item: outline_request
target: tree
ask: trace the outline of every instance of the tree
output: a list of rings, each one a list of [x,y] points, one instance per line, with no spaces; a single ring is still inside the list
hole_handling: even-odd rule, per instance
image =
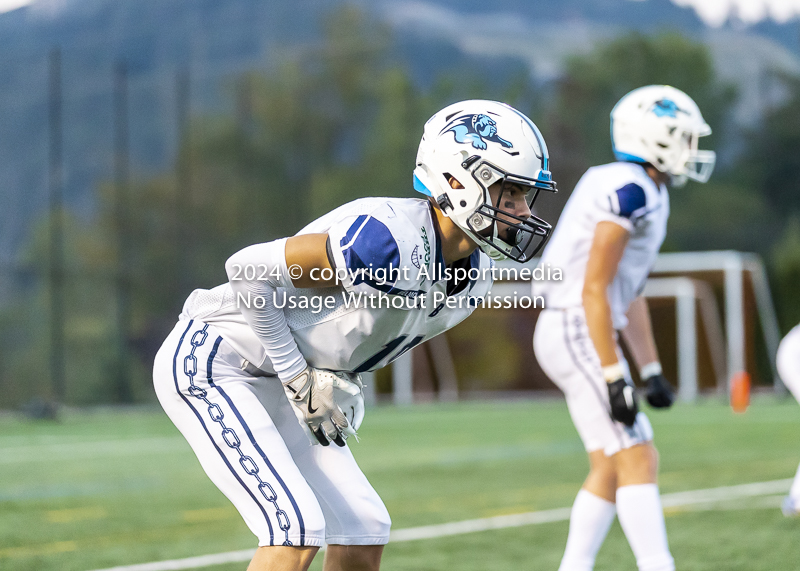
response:
[[[749,145],[740,169],[740,175],[755,189],[763,193],[776,213],[788,214],[793,212],[800,215],[800,134],[800,114],[797,109],[800,104],[800,78],[782,75],[775,78],[782,86],[785,97],[783,103],[766,111],[764,118],[748,139]]]
[[[800,320],[800,299],[797,295],[800,263],[800,115],[797,111],[800,100],[800,78],[783,75],[773,76],[771,85],[780,85],[784,98],[782,103],[766,111],[763,119],[747,138],[747,146],[742,158],[738,163],[737,174],[745,183],[754,197],[767,202],[769,224],[755,232],[750,232],[769,247],[770,274],[782,329],[787,331]]]
[[[148,177],[132,177],[125,223],[132,245],[125,271],[130,282],[131,330],[126,332],[131,351],[133,396],[139,401],[151,394],[149,375],[152,359],[193,288],[211,288],[228,280],[223,267],[228,256],[247,245],[294,234],[310,221],[337,206],[363,196],[408,196],[411,192],[414,160],[424,121],[437,109],[460,97],[465,86],[480,95],[479,80],[463,76],[458,84],[442,81],[428,94],[412,82],[410,74],[390,57],[387,31],[355,8],[346,7],[331,14],[319,44],[296,49],[264,73],[250,72],[233,82],[230,90],[236,111],[192,117],[188,135],[180,143],[174,171]],[[114,277],[118,262],[113,184],[102,184],[98,190],[96,219],[69,225],[68,282],[72,305],[67,317],[70,327],[80,318],[85,336],[70,335],[69,403],[113,402],[119,398],[113,392],[114,358]],[[14,355],[2,356],[4,378],[15,380],[28,362],[46,350],[44,333],[17,315],[0,316],[0,337],[17,339]],[[26,302],[43,314],[46,300],[41,288],[30,291]],[[39,245],[46,235],[43,229],[29,251],[32,261],[46,259]],[[15,324],[24,328],[24,336],[12,329]]]

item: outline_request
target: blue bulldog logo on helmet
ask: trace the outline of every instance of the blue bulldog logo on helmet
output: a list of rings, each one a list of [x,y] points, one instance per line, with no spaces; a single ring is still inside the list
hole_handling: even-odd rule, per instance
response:
[[[497,134],[496,122],[490,117],[484,114],[468,114],[456,118],[443,129],[442,133],[449,131],[453,131],[456,142],[464,144],[471,143],[474,148],[484,150],[487,148],[487,141],[498,143],[507,148],[513,147],[512,143],[499,137]]]
[[[687,112],[679,108],[676,103],[671,100],[663,99],[655,102],[653,110],[656,116],[661,117],[666,116],[676,118],[678,112],[687,113]]]

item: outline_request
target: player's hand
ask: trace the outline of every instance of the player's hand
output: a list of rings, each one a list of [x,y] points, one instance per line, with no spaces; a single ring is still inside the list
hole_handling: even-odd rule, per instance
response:
[[[345,446],[349,424],[345,415],[337,404],[334,398],[334,386],[337,382],[340,373],[308,367],[300,374],[288,382],[283,383],[286,393],[296,410],[300,412],[298,416],[309,428],[312,434],[321,445],[326,446],[333,442],[339,446]]]
[[[607,386],[611,408],[611,418],[629,427],[633,427],[638,411],[638,406],[634,388],[626,383],[625,379],[621,377],[613,381],[607,383]]]
[[[336,378],[334,384],[334,398],[337,404],[344,414],[347,420],[348,425],[344,432],[345,441],[349,436],[354,436],[358,442],[357,432],[363,421],[365,414],[364,386],[360,374],[356,373],[343,372],[341,373],[336,373]]]
[[[657,374],[649,377],[645,380],[646,384],[646,398],[649,405],[655,408],[668,408],[673,404],[675,399],[673,391],[669,383],[662,374]]]

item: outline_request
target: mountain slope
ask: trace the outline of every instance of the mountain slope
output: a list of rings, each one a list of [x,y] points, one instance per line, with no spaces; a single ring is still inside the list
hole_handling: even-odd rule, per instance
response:
[[[169,166],[176,148],[176,73],[186,69],[191,76],[192,112],[222,108],[232,102],[227,95],[233,78],[245,70],[270,66],[300,46],[318,43],[322,18],[346,0],[39,0],[32,5],[0,15],[0,173],[0,269],[12,264],[28,237],[32,221],[44,211],[47,202],[48,126],[47,118],[48,54],[53,46],[61,47],[63,61],[65,198],[69,207],[80,215],[91,216],[97,182],[113,179],[113,69],[121,58],[129,65],[131,170],[142,176]],[[596,43],[631,29],[648,33],[675,27],[710,44],[722,75],[742,84],[747,89],[737,116],[741,121],[753,120],[765,98],[752,79],[770,67],[798,72],[796,25],[766,22],[745,32],[729,28],[710,32],[690,9],[677,7],[668,0],[502,0],[446,0],[373,2],[360,0],[354,2],[389,24],[394,31],[393,49],[422,83],[459,66],[470,66],[498,80],[510,71],[525,67],[538,82],[557,77],[566,56],[591,50]],[[0,271],[0,298],[9,285],[1,281],[8,272]]]

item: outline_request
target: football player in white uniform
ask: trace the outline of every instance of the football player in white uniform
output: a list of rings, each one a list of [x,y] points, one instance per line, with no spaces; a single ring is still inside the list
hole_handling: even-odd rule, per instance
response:
[[[565,394],[569,411],[590,458],[590,472],[573,505],[567,544],[560,571],[584,571],[593,569],[595,558],[616,513],[641,571],[671,571],[675,567],[668,546],[656,478],[657,458],[650,422],[639,410],[626,362],[617,344],[617,331],[623,332],[647,386],[647,401],[654,407],[669,407],[673,401],[672,389],[662,375],[652,335],[646,301],[639,296],[665,236],[669,209],[667,185],[688,177],[705,183],[715,163],[714,152],[697,150],[698,139],[711,131],[691,97],[670,86],[646,86],[630,92],[620,100],[611,113],[612,144],[618,162],[591,168],[581,178],[565,206],[557,228],[542,257],[542,263],[563,269],[563,281],[534,282],[534,293],[545,297],[545,306],[534,332],[534,351],[544,371]]]
[[[551,226],[531,214],[531,204],[540,190],[554,191],[546,145],[537,127],[525,115],[502,103],[474,100],[449,105],[426,122],[414,172],[413,187],[428,198],[364,198],[337,208],[289,238],[250,246],[234,254],[225,264],[229,282],[210,290],[195,290],[186,301],[179,321],[154,360],[154,385],[163,408],[190,443],[208,476],[233,503],[258,539],[258,548],[249,570],[306,569],[323,541],[329,545],[324,564],[325,570],[378,570],[383,547],[389,539],[390,519],[384,505],[359,468],[344,440],[358,429],[364,411],[359,373],[384,367],[406,351],[464,320],[490,291],[492,259],[529,260],[548,237]]]
[[[781,379],[796,399],[800,402],[800,325],[796,325],[781,342],[777,354],[777,367]],[[800,465],[789,493],[782,504],[782,510],[785,516],[789,517],[800,516]]]

